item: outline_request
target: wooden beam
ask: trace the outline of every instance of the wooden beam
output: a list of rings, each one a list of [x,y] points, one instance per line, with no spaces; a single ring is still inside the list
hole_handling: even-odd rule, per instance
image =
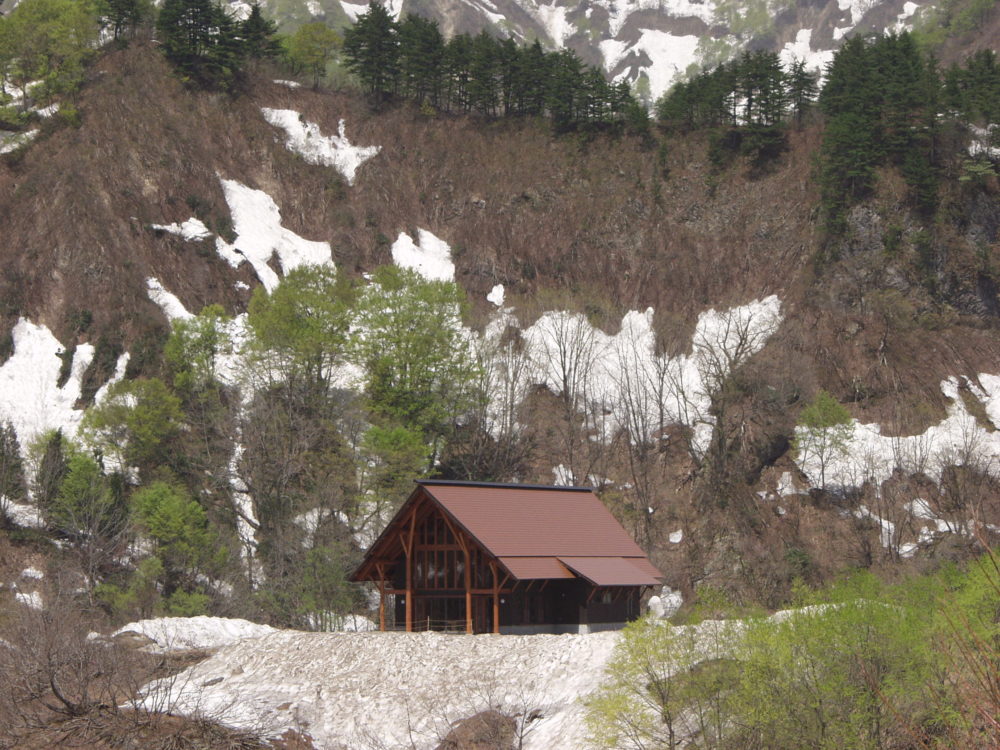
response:
[[[415,502],[410,515],[410,526],[408,535],[404,549],[406,557],[406,585],[405,614],[405,624],[406,632],[413,632],[413,626],[413,554],[412,556],[416,521],[417,503]]]
[[[376,565],[376,569],[379,579],[379,630],[384,633],[386,629],[385,624],[385,572],[384,564],[380,563]]]
[[[493,634],[500,634],[499,617],[499,606],[500,584],[498,571],[498,567],[496,561],[491,560],[489,564],[491,569],[493,581]]]
[[[589,605],[591,601],[597,592],[599,588],[598,586],[593,587],[586,600],[586,604]]]
[[[452,522],[445,513],[441,513],[441,515],[460,547],[463,554],[464,566],[465,607],[466,617],[466,634],[473,634],[472,590],[471,581],[471,562],[470,544],[460,529],[456,528]]]

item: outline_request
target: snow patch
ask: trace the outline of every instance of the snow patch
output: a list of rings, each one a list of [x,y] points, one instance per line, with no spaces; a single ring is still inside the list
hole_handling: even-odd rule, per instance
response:
[[[308,163],[333,167],[345,178],[349,185],[353,185],[358,168],[366,161],[379,153],[382,147],[376,146],[363,147],[352,145],[346,137],[344,119],[339,119],[338,134],[333,136],[323,136],[317,124],[306,121],[297,111],[286,109],[276,109],[262,108],[262,112],[266,120],[272,125],[283,129],[287,135],[285,146],[290,150],[301,155]]]
[[[941,390],[949,401],[946,418],[920,434],[905,436],[885,436],[877,423],[863,424],[853,419],[844,449],[827,458],[825,471],[826,487],[831,490],[859,487],[868,482],[877,487],[887,480],[897,468],[908,474],[921,473],[938,482],[943,468],[975,461],[993,475],[1000,475],[1000,432],[986,430],[967,409],[959,393],[960,379],[952,377],[941,382]],[[981,387],[971,387],[971,381],[965,380],[973,396],[983,401],[991,421],[997,417],[997,388],[1000,384],[1000,377],[982,374],[978,377]],[[813,486],[819,486],[822,473],[818,456],[811,452],[805,459],[800,458],[797,463]],[[808,439],[802,427],[796,429],[801,439]]]
[[[502,307],[505,299],[505,288],[503,284],[496,284],[486,296],[487,301],[488,301],[497,307]]]
[[[35,610],[40,610],[44,608],[43,600],[39,592],[21,592],[19,591],[15,593],[15,600],[19,603]]]
[[[786,43],[778,55],[781,63],[787,70],[796,60],[803,60],[806,70],[824,73],[828,64],[833,60],[834,50],[813,50],[811,46],[812,29],[802,29],[797,32],[795,41]]]
[[[878,4],[879,0],[838,0],[838,10],[850,12],[852,26],[857,26],[868,11]]]
[[[191,319],[192,315],[175,295],[166,290],[158,279],[151,277],[146,279],[147,294],[151,301],[158,305],[169,321]]]
[[[669,534],[668,539],[671,544],[678,544],[682,542],[684,535],[683,529],[679,529]]]
[[[41,435],[49,429],[62,429],[67,436],[75,435],[84,411],[75,409],[74,405],[81,395],[83,377],[93,358],[95,348],[89,344],[78,344],[73,356],[68,379],[60,388],[58,384],[64,348],[46,326],[34,324],[21,317],[12,330],[14,353],[0,368],[0,420],[10,421],[16,430],[22,453]]]
[[[575,483],[572,470],[561,464],[552,468],[552,472],[554,476],[553,484],[556,486],[573,486]]]
[[[34,567],[29,567],[23,570],[22,569],[20,576],[24,578],[36,580],[42,580],[45,576],[44,572]]]
[[[172,223],[167,225],[155,224],[150,225],[152,229],[169,233],[178,236],[187,241],[201,241],[212,236],[212,232],[208,229],[202,221],[194,217],[180,224]]]
[[[599,45],[607,72],[612,72],[631,55],[640,56],[645,55],[650,63],[637,62],[628,66],[645,73],[649,82],[650,95],[654,101],[685,75],[688,67],[699,62],[698,47],[700,37],[696,35],[674,35],[660,30],[641,28],[638,41],[630,44],[614,40],[603,40]],[[615,80],[621,80],[629,74],[627,69],[615,76]]]
[[[265,192],[250,188],[234,180],[222,179],[222,185],[232,218],[236,239],[231,245],[220,237],[216,237],[216,250],[234,268],[247,260],[268,292],[272,292],[279,284],[279,277],[267,262],[276,254],[284,274],[303,265],[333,265],[330,243],[307,240],[282,226],[280,211],[271,197]]]
[[[671,617],[679,610],[683,603],[683,598],[680,592],[672,589],[668,586],[664,585],[661,589],[660,594],[652,596],[649,601],[647,606],[651,615],[659,619],[666,619]]]
[[[12,152],[23,146],[28,144],[36,138],[40,132],[38,128],[18,133],[13,133],[0,131],[0,154],[4,154]]]
[[[154,643],[144,647],[144,651],[161,654],[176,651],[212,649],[223,648],[250,638],[257,638],[279,632],[274,627],[239,619],[204,616],[188,617],[167,617],[143,620],[127,624],[113,633],[112,637],[128,632],[137,633],[151,639]]]
[[[280,79],[276,79],[272,82],[279,85],[285,86],[292,89],[296,89],[301,88],[302,84],[296,81]]]
[[[539,21],[555,47],[559,50],[565,46],[565,41],[575,30],[574,26],[568,22],[566,16],[568,8],[564,6],[559,6],[554,3],[550,5],[538,5],[535,10],[535,16]]]
[[[417,240],[416,244],[408,234],[401,232],[391,249],[393,261],[397,266],[415,271],[427,281],[455,281],[455,267],[451,259],[451,251],[448,244],[425,229],[417,229]]]

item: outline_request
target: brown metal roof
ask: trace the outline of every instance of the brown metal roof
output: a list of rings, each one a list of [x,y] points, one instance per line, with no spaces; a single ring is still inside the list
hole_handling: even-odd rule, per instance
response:
[[[492,554],[498,557],[550,557],[571,556],[604,557],[646,557],[643,552],[592,490],[583,488],[533,487],[528,486],[446,483],[423,480],[419,484]]]
[[[639,567],[635,562],[636,558],[612,557],[562,557],[558,559],[573,571],[593,584],[599,586],[615,586],[654,585],[658,583],[658,579]]]
[[[571,579],[577,577],[555,557],[499,557],[500,562],[511,574],[516,580],[558,579],[562,578]]]

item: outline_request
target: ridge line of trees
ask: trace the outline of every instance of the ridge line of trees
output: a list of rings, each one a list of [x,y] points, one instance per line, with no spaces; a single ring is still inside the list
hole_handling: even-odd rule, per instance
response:
[[[371,2],[366,13],[344,32],[343,56],[347,69],[354,73],[377,107],[400,97],[436,111],[480,114],[489,117],[524,116],[550,117],[557,131],[606,126],[626,122],[643,130],[649,120],[645,108],[634,98],[627,81],[608,82],[598,67],[586,66],[572,50],[545,51],[537,40],[531,45],[519,45],[511,39],[499,39],[484,31],[477,35],[459,34],[446,41],[436,21],[409,15],[397,23],[378,2]]]

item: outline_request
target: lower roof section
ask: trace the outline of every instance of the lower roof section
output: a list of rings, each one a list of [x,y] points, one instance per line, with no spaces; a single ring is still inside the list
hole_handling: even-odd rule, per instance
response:
[[[516,580],[563,579],[571,579],[577,577],[555,557],[499,557],[499,561],[511,574]]]
[[[570,579],[579,577],[596,586],[641,586],[658,584],[662,575],[646,558],[606,557],[505,556],[498,559],[515,580]]]
[[[578,575],[596,586],[618,586],[655,585],[660,582],[649,569],[656,570],[643,558],[605,557],[560,557],[558,560]],[[647,564],[641,566],[640,561]]]

